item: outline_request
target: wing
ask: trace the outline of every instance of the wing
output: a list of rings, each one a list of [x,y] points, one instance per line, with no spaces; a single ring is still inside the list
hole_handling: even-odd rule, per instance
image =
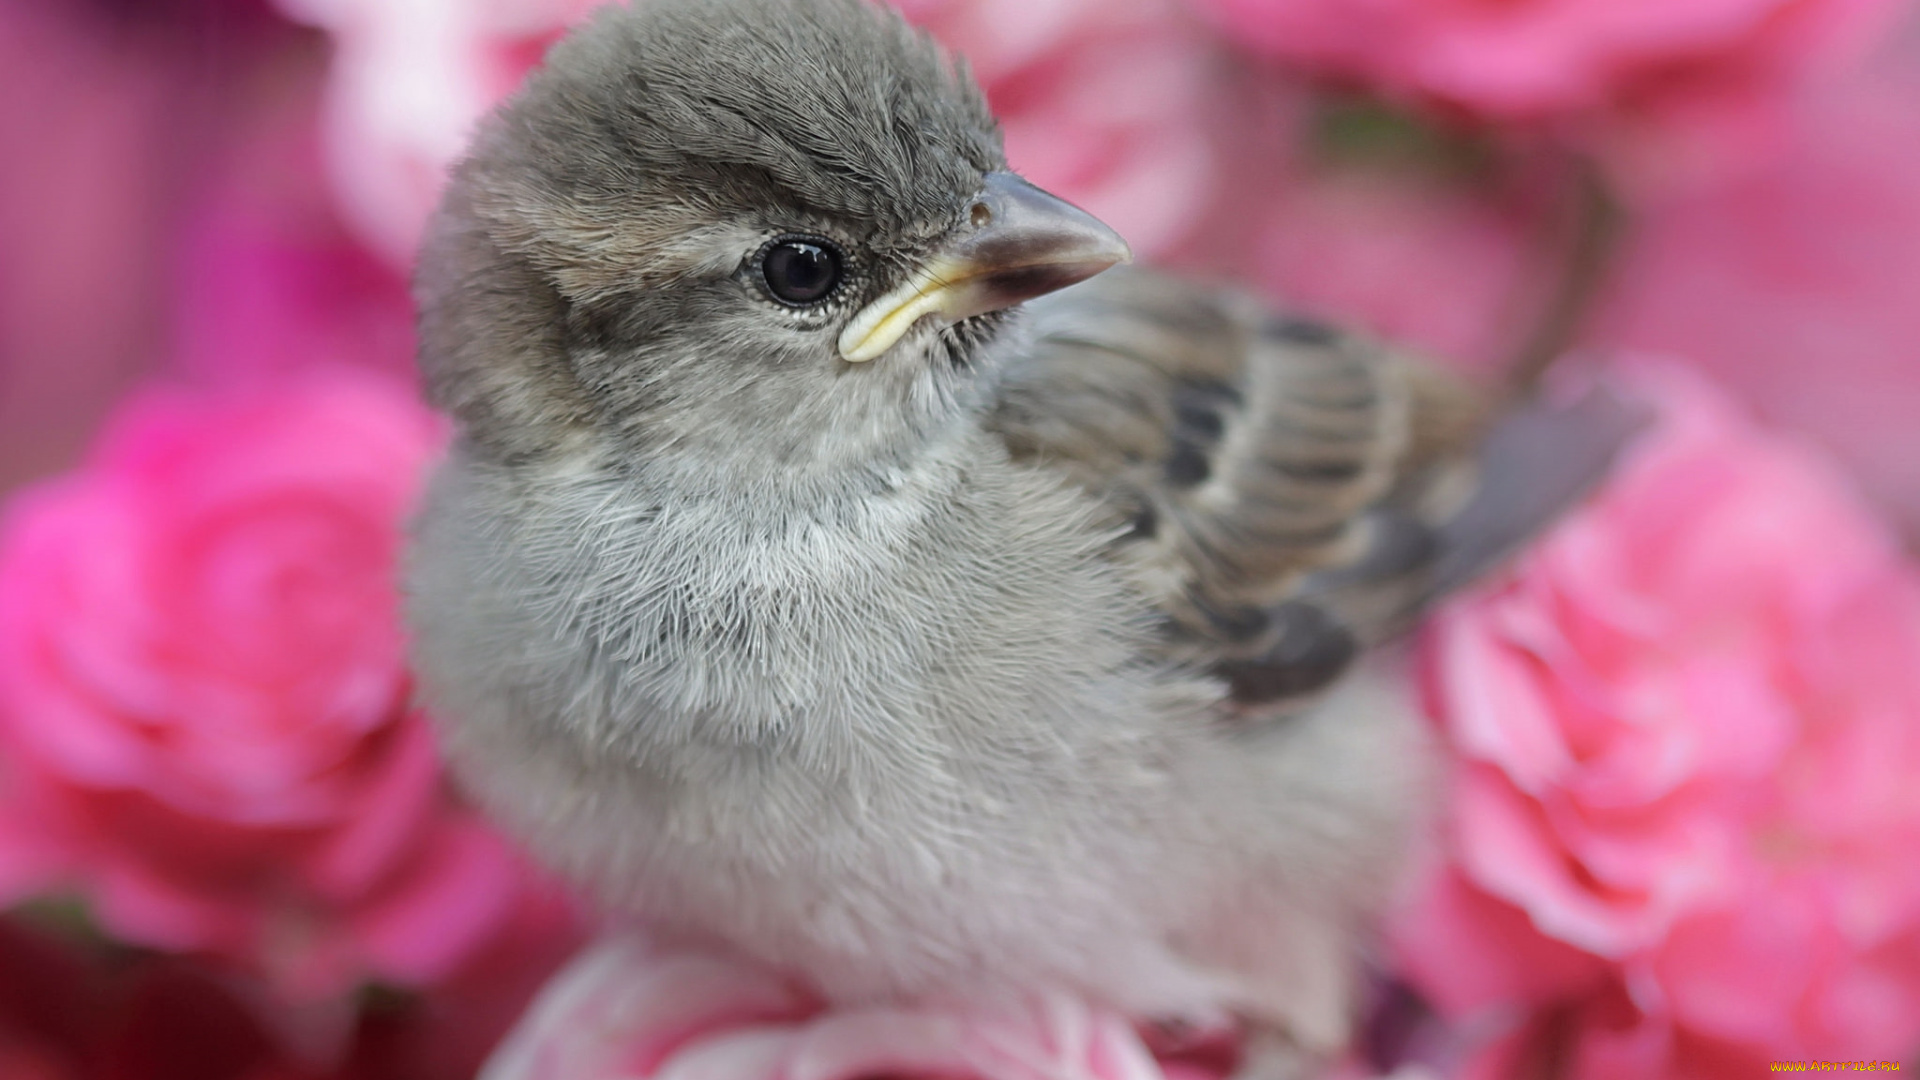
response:
[[[991,421],[1016,457],[1062,469],[1112,510],[1116,555],[1138,566],[1165,618],[1163,642],[1170,656],[1217,671],[1241,706],[1266,706],[1306,697],[1332,683],[1362,649],[1402,629],[1436,598],[1497,564],[1594,484],[1639,420],[1632,409],[1602,391],[1560,408],[1537,401],[1497,417],[1482,393],[1460,378],[1321,323],[1275,314],[1253,301],[1146,271],[1115,271],[1031,305],[1035,347],[1006,373]]]

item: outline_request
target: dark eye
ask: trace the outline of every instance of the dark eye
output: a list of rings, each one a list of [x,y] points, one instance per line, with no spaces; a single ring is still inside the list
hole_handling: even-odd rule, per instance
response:
[[[761,269],[768,291],[777,299],[790,305],[805,306],[819,302],[833,293],[842,279],[842,259],[838,250],[826,241],[795,238],[777,240],[765,249],[761,257]]]

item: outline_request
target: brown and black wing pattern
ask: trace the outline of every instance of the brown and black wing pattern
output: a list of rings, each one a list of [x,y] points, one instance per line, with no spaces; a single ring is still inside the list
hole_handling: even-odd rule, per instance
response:
[[[1596,480],[1634,424],[1629,410],[1604,393],[1559,409],[1533,404],[1495,419],[1482,393],[1459,378],[1322,323],[1278,315],[1249,299],[1145,271],[1117,271],[1031,306],[1035,347],[1005,373],[992,421],[1016,457],[1058,467],[1108,505],[1125,532],[1114,553],[1140,567],[1165,616],[1168,653],[1222,675],[1240,705],[1263,706],[1304,698],[1332,682],[1362,649],[1402,628],[1437,595],[1467,582],[1506,556]]]

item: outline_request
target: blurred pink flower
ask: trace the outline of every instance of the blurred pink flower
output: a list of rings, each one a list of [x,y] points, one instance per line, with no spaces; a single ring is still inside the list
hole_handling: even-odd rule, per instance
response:
[[[1139,254],[1156,255],[1173,248],[1197,226],[1217,193],[1221,168],[1211,124],[1223,105],[1211,80],[1210,43],[1173,0],[891,0],[897,8],[966,60],[1002,123],[1010,164],[1029,179],[1090,211],[1119,230]]]
[[[597,944],[556,977],[491,1061],[486,1080],[636,1080],[703,1077],[713,1080],[854,1080],[876,1076],[937,1078],[941,1080],[1159,1080],[1173,1074],[1189,1080],[1217,1080],[1220,1071],[1190,1066],[1183,1072],[1165,1072],[1127,1021],[1065,996],[1037,994],[1027,1001],[975,1008],[885,1008],[827,1011],[792,985],[764,971],[713,955],[664,948],[639,937],[615,937]]]
[[[1258,241],[1247,259],[1249,275],[1280,303],[1308,313],[1366,329],[1396,343],[1416,347],[1457,367],[1485,372],[1507,359],[1535,303],[1541,279],[1532,233],[1541,227],[1532,207],[1507,205],[1489,194],[1431,179],[1370,169],[1297,169],[1275,179],[1257,228]]]
[[[325,61],[322,41],[272,14],[260,0],[179,0],[160,4],[46,3],[39,0],[0,0],[0,63],[8,88],[0,100],[0,165],[0,449],[0,492],[71,464],[118,397],[159,370],[225,378],[323,361],[411,368],[411,310],[401,274],[365,253],[334,219],[331,189],[320,176],[315,126]]]
[[[446,169],[459,155],[476,119],[517,86],[555,37],[602,0],[272,0],[289,18],[325,29],[335,43],[324,120],[328,167],[346,220],[360,237],[397,266],[410,266],[424,222],[436,202]]]
[[[310,367],[365,367],[413,380],[413,300],[408,296],[405,275],[361,246],[324,212],[317,215],[293,192],[254,192],[217,187],[191,220],[179,253],[179,295],[173,316],[173,369],[185,377],[216,386],[283,377]],[[318,205],[325,209],[331,199],[322,193]]]
[[[1459,0],[1196,0],[1246,46],[1335,76],[1356,79],[1391,93],[1430,99],[1496,120],[1520,120],[1683,107],[1707,98],[1738,105],[1808,71],[1847,55],[1885,22],[1900,0],[1517,0],[1495,3]]]
[[[251,217],[229,202],[215,201],[198,217],[182,254],[181,296],[174,318],[178,343],[173,366],[178,373],[217,386],[279,377],[317,366],[361,366],[411,379],[414,374],[413,308],[402,273],[343,235],[306,235],[271,217]]]
[[[446,795],[427,725],[411,713],[393,577],[401,524],[442,436],[440,422],[404,390],[366,376],[316,373],[273,389],[213,396],[152,394],[128,404],[82,471],[22,493],[0,533],[0,904],[45,889],[78,889],[104,930],[125,942],[224,956],[294,1000],[330,999],[369,977],[413,985],[443,977],[492,938],[528,892],[519,863],[500,839]]]
[[[0,491],[64,464],[78,451],[84,434],[127,386],[154,367],[154,326],[164,318],[168,196],[193,166],[190,150],[200,134],[190,112],[193,82],[178,49],[162,36],[116,25],[100,5],[0,0],[0,148],[0,323]]]
[[[1831,1056],[1894,1058],[1920,1038],[1920,787],[1920,577],[1831,467],[1793,442],[1760,431],[1699,377],[1671,368],[1643,368],[1629,381],[1661,407],[1660,423],[1634,447],[1607,488],[1493,589],[1440,615],[1426,643],[1432,704],[1458,761],[1446,866],[1399,929],[1408,974],[1449,1016],[1540,1020],[1515,1031],[1566,1038],[1574,1077],[1725,1075],[1701,1063]]]
[[[1916,419],[1920,413],[1920,185],[1920,49],[1888,57],[1890,71],[1874,71],[1808,99],[1796,110],[1789,152],[1767,167],[1718,188],[1647,207],[1635,223],[1587,339],[1594,345],[1686,355],[1752,402],[1770,419],[1807,431],[1844,459],[1868,492],[1894,511],[1909,531],[1920,535],[1920,453],[1915,452]]]
[[[315,365],[354,365],[413,376],[413,309],[404,272],[368,250],[342,222],[324,168],[319,97],[326,73],[323,51],[313,48],[313,36],[286,26],[283,31],[309,45],[308,53],[257,61],[276,75],[273,91],[250,95],[223,120],[219,152],[209,154],[198,170],[172,252],[172,371],[212,385],[282,375]]]

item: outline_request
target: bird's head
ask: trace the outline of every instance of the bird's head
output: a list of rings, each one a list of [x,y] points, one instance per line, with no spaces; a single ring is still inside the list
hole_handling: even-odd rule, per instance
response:
[[[824,473],[905,453],[970,407],[1012,306],[1128,259],[1124,241],[1100,222],[1007,171],[997,127],[969,75],[892,12],[866,0],[637,0],[603,10],[557,46],[523,89],[483,125],[430,230],[418,276],[423,364],[437,398],[460,418],[470,439],[506,458],[587,444],[646,459],[703,458],[708,468]]]

